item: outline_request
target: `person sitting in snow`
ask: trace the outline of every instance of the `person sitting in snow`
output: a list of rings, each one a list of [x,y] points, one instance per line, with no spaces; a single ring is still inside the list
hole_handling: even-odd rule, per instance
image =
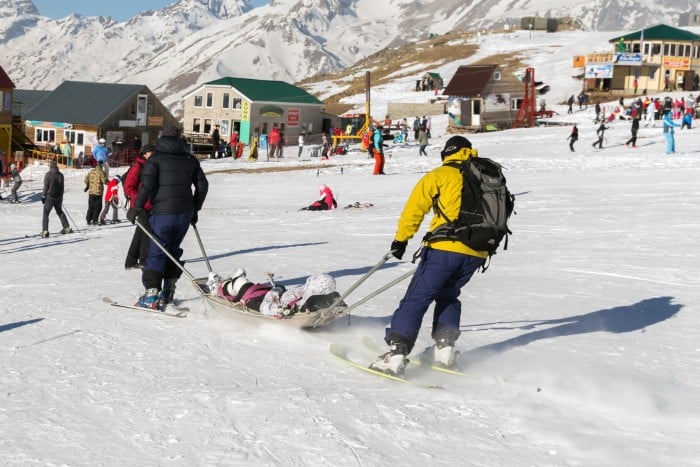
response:
[[[320,273],[310,275],[303,285],[287,289],[283,286],[264,283],[254,283],[246,277],[246,271],[240,267],[231,278],[222,279],[216,272],[209,273],[208,282],[209,294],[218,296],[234,303],[240,303],[248,309],[257,311],[266,316],[284,317],[299,312],[312,312],[327,308],[333,304],[340,296],[336,289],[335,279],[331,275]]]
[[[323,184],[319,185],[320,198],[313,203],[309,206],[302,209],[303,210],[317,211],[320,210],[330,210],[337,207],[337,203],[332,192],[330,188]]]

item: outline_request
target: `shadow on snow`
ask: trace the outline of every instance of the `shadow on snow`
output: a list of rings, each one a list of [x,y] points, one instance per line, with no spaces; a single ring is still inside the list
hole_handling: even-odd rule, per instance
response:
[[[545,329],[535,330],[507,340],[483,346],[465,352],[461,355],[467,360],[496,353],[502,353],[514,348],[524,346],[539,340],[596,332],[625,333],[642,330],[647,327],[669,319],[679,312],[684,305],[672,304],[673,297],[664,296],[646,299],[631,305],[620,306],[571,317],[547,320],[502,322],[462,325],[463,332],[499,329],[519,329],[526,330],[535,329],[542,326],[549,326]],[[467,327],[487,327],[484,329],[463,329]]]

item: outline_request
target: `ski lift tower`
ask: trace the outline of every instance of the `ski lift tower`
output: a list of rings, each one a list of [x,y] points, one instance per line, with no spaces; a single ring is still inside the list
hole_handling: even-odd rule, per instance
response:
[[[513,124],[513,128],[526,127],[533,127],[535,123],[536,92],[535,87],[535,69],[531,67],[527,67],[523,81],[524,85],[524,96],[520,107],[517,113],[516,118]]]

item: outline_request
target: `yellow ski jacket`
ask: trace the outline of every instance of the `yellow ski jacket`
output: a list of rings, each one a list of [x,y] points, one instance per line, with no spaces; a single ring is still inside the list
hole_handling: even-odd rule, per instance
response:
[[[433,198],[438,197],[439,207],[449,219],[456,219],[461,205],[461,194],[463,183],[463,177],[459,169],[444,164],[455,161],[464,161],[471,157],[477,157],[478,151],[474,149],[465,148],[445,158],[441,166],[432,170],[420,179],[413,189],[406,203],[399,220],[395,239],[399,241],[407,241],[413,237],[419,229],[424,217],[433,208]],[[481,258],[488,258],[488,252],[474,250],[457,240],[445,240],[430,241],[430,248],[474,256]],[[439,226],[448,221],[443,217],[434,213],[430,225],[430,231],[433,232]]]

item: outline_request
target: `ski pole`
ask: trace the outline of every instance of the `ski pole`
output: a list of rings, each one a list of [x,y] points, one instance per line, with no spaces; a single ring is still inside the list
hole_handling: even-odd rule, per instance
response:
[[[194,230],[197,241],[206,264],[209,273],[213,272],[207,255],[206,253],[197,228],[196,225],[192,225],[193,230]]]
[[[342,295],[327,309],[327,312],[330,312],[334,309],[351,293],[360,285],[366,280],[384,264],[392,257],[393,250],[385,254],[379,262],[371,269],[366,273],[356,282]]]
[[[69,219],[73,224],[74,225],[76,230],[75,231],[76,233],[81,231],[81,229],[79,229],[77,224],[70,213],[71,212],[67,209],[63,209]]]

